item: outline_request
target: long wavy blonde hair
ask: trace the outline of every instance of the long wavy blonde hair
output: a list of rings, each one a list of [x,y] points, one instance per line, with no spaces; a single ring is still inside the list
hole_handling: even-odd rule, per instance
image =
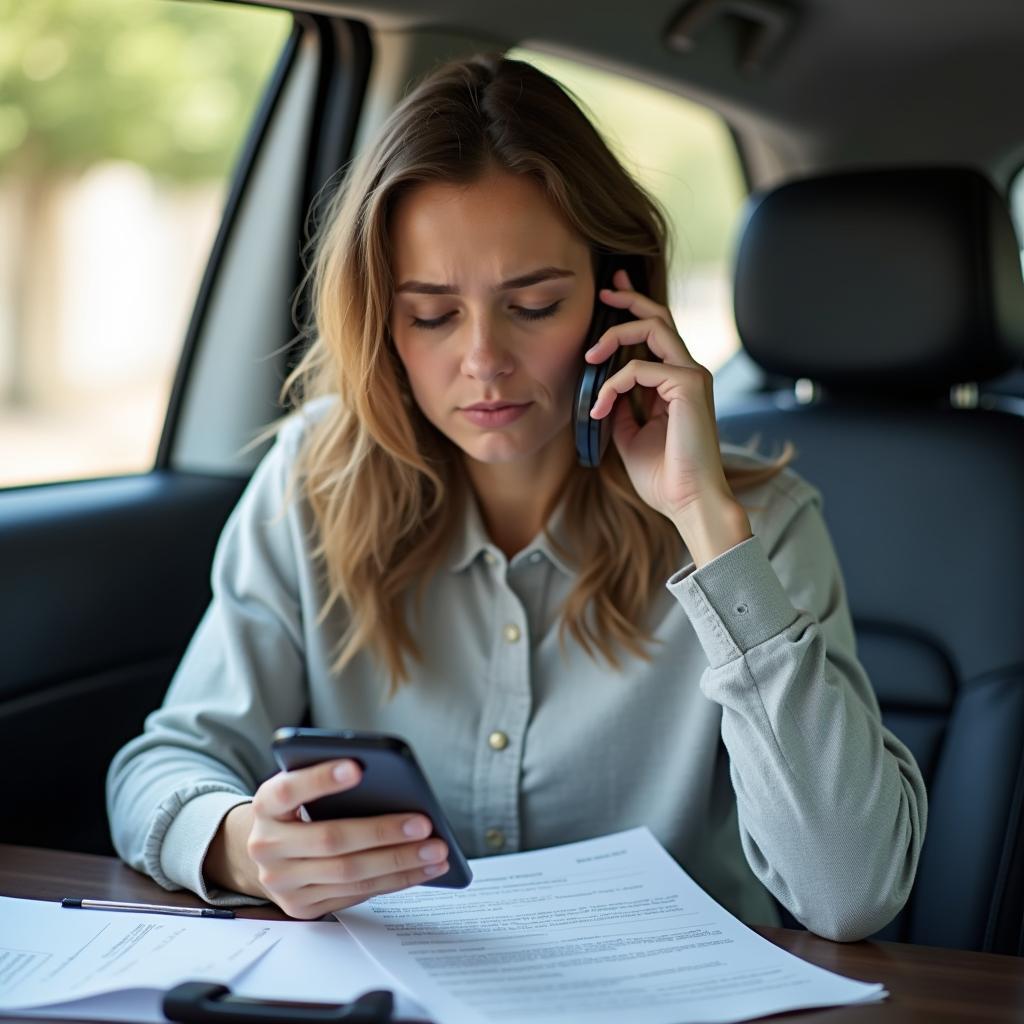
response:
[[[644,257],[650,297],[667,305],[668,220],[656,201],[627,173],[567,89],[534,66],[496,53],[482,53],[435,67],[394,109],[373,141],[357,157],[325,207],[303,286],[310,286],[310,322],[299,327],[309,347],[282,386],[281,401],[293,407],[325,394],[339,397],[310,428],[295,464],[292,487],[300,483],[315,520],[314,555],[325,567],[328,593],[317,622],[337,613],[346,619],[332,667],[337,672],[364,646],[379,657],[391,679],[390,694],[409,679],[405,656],[422,657],[405,616],[406,596],[415,588],[418,615],[427,580],[441,566],[458,527],[470,485],[458,449],[428,422],[414,401],[388,326],[394,285],[389,249],[389,216],[399,196],[427,181],[471,185],[494,167],[539,180],[551,202],[597,253],[628,253]],[[550,533],[549,539],[580,571],[561,611],[559,638],[563,653],[567,631],[593,658],[597,650],[618,670],[618,646],[649,660],[643,644],[654,640],[643,624],[651,597],[680,566],[684,546],[675,526],[638,498],[613,443],[596,470],[574,465],[544,512],[545,523],[563,494],[575,548],[567,552]],[[784,469],[795,453],[789,443],[776,461],[724,467],[733,493],[762,483]],[[645,419],[635,390],[630,396],[637,419]]]

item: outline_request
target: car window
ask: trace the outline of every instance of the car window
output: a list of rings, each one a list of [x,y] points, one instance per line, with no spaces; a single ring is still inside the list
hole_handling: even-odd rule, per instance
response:
[[[1022,252],[1022,270],[1024,270],[1024,168],[1020,168],[1012,180],[1009,191],[1011,213],[1017,236],[1018,244]]]
[[[740,347],[732,312],[731,271],[732,247],[740,209],[746,193],[740,162],[731,134],[721,116],[679,95],[601,69],[521,46],[508,51],[508,56],[531,62],[566,85],[579,100],[623,164],[660,201],[674,229],[674,246],[669,267],[669,307],[681,334],[695,359],[714,372]]]
[[[166,0],[0,0],[0,261],[0,486],[143,472],[152,468],[179,352],[196,293],[221,216],[233,165],[264,87],[292,26],[291,14],[237,4],[170,2]]]

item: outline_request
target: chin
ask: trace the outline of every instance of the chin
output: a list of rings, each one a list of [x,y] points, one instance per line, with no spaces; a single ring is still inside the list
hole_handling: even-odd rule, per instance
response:
[[[533,454],[533,448],[528,451],[516,445],[507,443],[480,442],[469,445],[458,445],[467,456],[479,462],[490,464],[498,464],[515,462]]]
[[[551,439],[539,439],[507,432],[491,432],[481,431],[477,436],[468,438],[462,433],[459,440],[452,440],[467,456],[479,462],[490,464],[511,463],[535,456],[545,448]]]

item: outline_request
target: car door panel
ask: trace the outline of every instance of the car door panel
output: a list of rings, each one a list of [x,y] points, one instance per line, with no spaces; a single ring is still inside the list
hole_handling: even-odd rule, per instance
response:
[[[7,793],[1,841],[102,853],[111,851],[103,800],[106,767],[117,748],[141,729],[146,713],[158,706],[175,667],[210,598],[209,567],[220,530],[243,489],[246,479],[157,471],[143,476],[26,488],[5,493],[0,509],[0,597],[6,653],[0,679],[0,764],[5,778],[19,781]]]

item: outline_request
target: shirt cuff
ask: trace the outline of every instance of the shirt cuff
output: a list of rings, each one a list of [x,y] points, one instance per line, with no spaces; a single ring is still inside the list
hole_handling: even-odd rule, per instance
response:
[[[716,668],[743,655],[751,649],[783,631],[797,619],[800,613],[792,604],[765,552],[759,536],[755,534],[696,569],[692,562],[672,575],[665,585],[686,611],[712,667]]]
[[[220,888],[208,888],[202,872],[203,863],[209,847],[224,817],[233,807],[251,801],[252,797],[226,791],[213,791],[196,796],[183,805],[170,824],[164,836],[160,852],[160,866],[167,878],[193,892],[209,903],[219,906],[266,905],[268,900]]]

